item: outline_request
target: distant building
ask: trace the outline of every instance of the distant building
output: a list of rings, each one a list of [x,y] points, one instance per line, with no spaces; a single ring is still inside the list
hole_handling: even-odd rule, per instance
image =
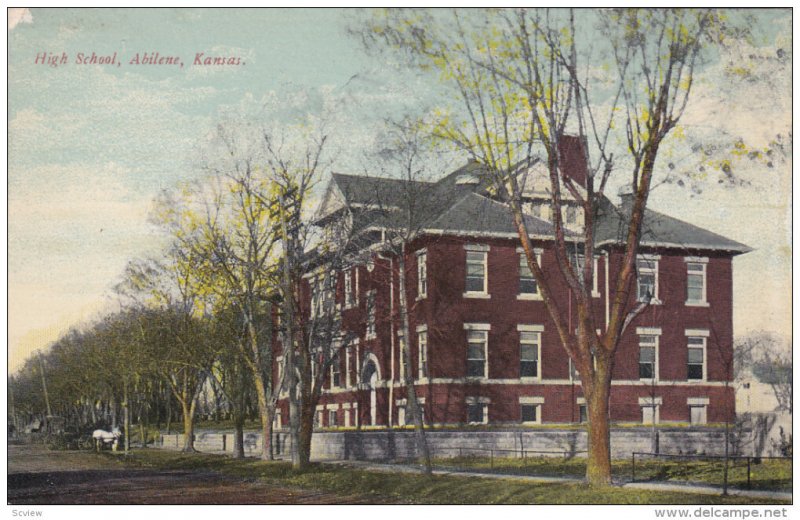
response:
[[[335,283],[317,283],[319,268],[306,276],[307,314],[317,312],[319,301],[333,301],[349,341],[330,373],[318,407],[317,424],[323,427],[403,426],[406,421],[406,390],[401,376],[407,369],[413,373],[427,425],[575,423],[585,421],[586,409],[581,384],[561,343],[521,252],[510,209],[494,197],[480,174],[481,165],[471,162],[438,181],[412,185],[430,201],[421,231],[406,256],[412,338],[399,336],[397,260],[380,248],[387,226],[399,225],[392,213],[405,207],[407,183],[394,179],[332,174],[317,222],[322,228],[344,218],[361,238],[362,260],[335,274]],[[734,418],[735,412],[732,366],[732,259],[750,250],[747,246],[666,215],[648,209],[637,263],[638,283],[633,298],[652,294],[652,304],[627,329],[616,354],[610,403],[611,421],[642,423],[678,422],[700,424]],[[623,197],[620,206],[603,199],[596,218],[596,249],[591,256],[596,268],[592,292],[598,315],[608,317],[610,273],[621,260],[621,239],[631,198]],[[570,292],[557,271],[549,213],[548,184],[536,180],[543,172],[532,169],[524,191],[528,228],[545,274],[552,273],[553,290],[570,313]],[[562,157],[571,175],[583,185],[587,169],[575,141],[568,141]],[[563,219],[578,237],[583,221],[577,205],[567,199]],[[400,341],[411,341],[412,366],[401,366]],[[288,403],[279,403],[280,416],[288,418]],[[585,261],[576,239],[575,262]]]

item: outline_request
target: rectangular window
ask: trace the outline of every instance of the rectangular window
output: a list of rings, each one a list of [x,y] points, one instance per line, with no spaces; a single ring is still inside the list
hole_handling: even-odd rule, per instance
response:
[[[690,424],[707,424],[707,407],[704,405],[700,405],[698,406],[690,406]]]
[[[539,377],[539,359],[541,332],[526,332],[522,331],[520,334],[520,377],[525,378],[535,378]]]
[[[654,335],[639,335],[639,379],[652,379],[656,378],[656,358],[658,337]]]
[[[428,367],[427,344],[427,331],[418,331],[419,376],[420,380],[428,377]]]
[[[488,332],[484,330],[467,330],[467,377],[488,377],[486,360],[487,354]]]
[[[471,424],[486,424],[488,421],[488,404],[477,402],[472,402],[467,404],[467,422]]]
[[[641,406],[642,416],[642,424],[650,425],[651,424],[657,423],[658,410],[658,406],[649,405]]]
[[[423,298],[427,296],[427,255],[426,251],[417,252],[417,266],[418,288],[418,297]]]
[[[367,293],[367,298],[366,302],[367,310],[367,320],[366,335],[367,339],[375,338],[376,334],[376,291],[372,290]]]
[[[705,380],[705,360],[706,338],[702,337],[689,336],[687,339],[688,346],[687,361],[687,380]]]
[[[652,303],[657,303],[658,299],[658,260],[654,257],[640,257],[637,259],[638,287],[638,301],[648,301]]]
[[[337,411],[335,410],[329,410],[328,413],[328,425],[329,427],[333,427],[337,426]]]
[[[344,274],[345,305],[346,309],[355,306],[355,294],[354,290],[352,272],[348,269]]]
[[[533,423],[538,422],[539,413],[539,405],[531,404],[521,404],[521,421],[524,423]]]
[[[566,217],[565,219],[567,224],[575,224],[577,221],[577,207],[570,205],[566,207]]]
[[[276,359],[278,384],[285,385],[285,382],[283,382],[284,375],[284,371],[283,356],[278,356]]]
[[[344,355],[345,359],[345,373],[344,384],[347,389],[351,386],[351,363],[352,351],[353,345],[348,345],[345,349]]]
[[[519,295],[538,295],[538,285],[528,264],[527,257],[524,252],[519,254]],[[537,263],[541,264],[541,258],[539,254],[537,254]]]
[[[319,315],[320,297],[318,284],[313,280],[309,282],[311,295],[311,318],[315,317]]]
[[[323,411],[321,410],[317,410],[314,415],[314,428],[318,428],[322,427],[322,417]]]
[[[569,377],[571,381],[580,382],[580,374],[573,360],[570,358],[568,359],[569,369]]]
[[[326,315],[333,310],[335,279],[335,272],[332,271],[323,277],[321,294],[320,299],[320,315],[324,314]]]
[[[487,293],[486,276],[487,253],[484,251],[466,251],[466,293]]]
[[[706,273],[707,263],[703,262],[693,262],[687,261],[687,299],[686,303],[689,305],[703,305],[707,304],[706,283],[707,277]]]
[[[331,379],[331,388],[338,388],[341,384],[340,359],[337,353],[333,358],[331,364],[331,371],[330,375]]]
[[[598,278],[598,258],[593,256],[592,272],[591,289],[593,297],[599,297]],[[577,277],[582,286],[583,276],[583,271],[585,264],[585,256],[579,253],[576,257],[576,263],[575,268]]]
[[[399,366],[399,381],[403,382],[405,381],[406,367],[404,351],[405,349],[405,340],[402,332],[398,331],[398,344]]]
[[[407,424],[406,417],[406,406],[404,405],[398,405],[397,407],[398,419],[398,425],[400,426],[404,426]]]
[[[586,423],[588,415],[587,414],[587,408],[586,404],[582,404],[580,405],[579,406],[579,422],[582,423]]]

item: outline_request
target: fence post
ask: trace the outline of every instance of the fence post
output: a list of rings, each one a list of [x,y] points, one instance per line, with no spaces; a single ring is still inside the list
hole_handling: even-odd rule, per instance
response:
[[[492,448],[490,451],[490,468],[493,469],[493,458],[494,451]]]
[[[459,458],[462,458],[462,449],[460,446],[458,449]]]
[[[227,435],[226,434],[222,434],[222,451],[225,452],[226,450],[226,439]]]
[[[632,456],[631,475],[631,482],[635,482],[635,457],[636,453],[632,451]]]
[[[747,456],[747,489],[751,489],[751,458]]]

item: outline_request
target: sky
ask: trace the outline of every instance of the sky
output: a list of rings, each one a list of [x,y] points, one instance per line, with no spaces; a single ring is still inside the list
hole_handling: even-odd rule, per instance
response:
[[[336,171],[356,171],[363,167],[363,152],[373,144],[384,118],[420,110],[436,103],[436,80],[388,66],[385,58],[368,56],[345,30],[354,13],[345,10],[65,9],[10,10],[8,22],[8,369],[14,371],[32,352],[45,347],[70,328],[117,309],[111,290],[129,260],[158,252],[164,240],[147,219],[155,195],[184,181],[200,178],[203,144],[218,123],[236,113],[273,119],[272,123],[294,123],[300,108],[330,112]],[[735,165],[747,185],[733,188],[717,182],[715,173],[694,182],[662,184],[652,193],[651,207],[750,245],[755,251],[734,260],[734,333],[765,329],[788,335],[791,331],[791,152],[770,166],[754,160]],[[786,138],[791,128],[790,69],[752,56],[774,56],[781,48],[791,52],[791,11],[755,11],[756,40],[752,48],[742,49],[703,69],[684,117],[685,135],[665,151],[664,160],[680,169],[696,168],[693,138],[744,136],[752,146],[767,146],[779,132]],[[724,69],[739,60],[751,63],[751,77],[732,82]],[[174,58],[178,65],[131,64],[137,55],[143,62],[145,55]],[[237,65],[194,65],[197,56],[233,58]],[[115,60],[110,64],[77,63],[94,55]]]

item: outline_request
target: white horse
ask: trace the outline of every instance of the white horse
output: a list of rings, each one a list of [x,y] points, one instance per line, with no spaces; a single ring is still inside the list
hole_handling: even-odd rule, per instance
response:
[[[92,435],[92,437],[95,441],[96,450],[99,452],[103,444],[112,444],[113,451],[117,451],[121,434],[121,432],[118,427],[114,427],[111,432],[100,429],[95,430]]]

